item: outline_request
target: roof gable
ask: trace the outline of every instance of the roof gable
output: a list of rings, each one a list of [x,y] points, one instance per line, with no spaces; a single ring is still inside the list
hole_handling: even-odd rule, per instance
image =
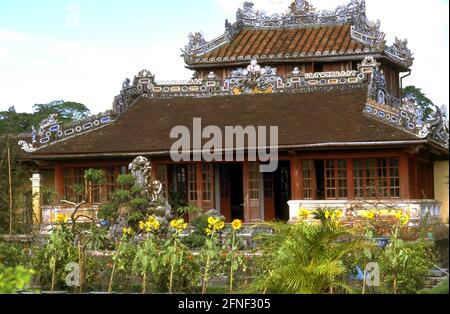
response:
[[[413,64],[412,54],[407,45],[407,41],[396,39],[392,46],[386,46],[385,35],[380,29],[380,21],[372,22],[367,19],[365,0],[351,0],[347,4],[330,11],[317,11],[305,0],[295,0],[286,13],[269,15],[254,8],[254,3],[245,1],[242,8],[237,11],[235,24],[225,22],[225,33],[212,41],[206,41],[200,32],[189,35],[189,43],[185,48],[183,54],[186,64],[191,68],[208,65],[235,63],[253,58],[275,62],[292,60],[297,62],[302,59],[313,57],[317,58],[333,56],[352,56],[366,53],[379,54],[407,69]]]

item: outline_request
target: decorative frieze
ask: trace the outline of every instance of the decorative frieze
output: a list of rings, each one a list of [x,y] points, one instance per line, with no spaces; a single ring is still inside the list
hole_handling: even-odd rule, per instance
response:
[[[449,127],[447,117],[445,116],[446,108],[439,108],[435,106],[435,110],[430,118],[424,122],[420,112],[416,110],[416,104],[409,98],[399,99],[392,96],[387,92],[386,80],[383,71],[379,69],[379,64],[374,58],[366,58],[358,67],[362,72],[371,75],[368,91],[368,98],[367,103],[364,109],[365,114],[382,121],[402,129],[424,139],[430,139],[447,149],[449,148]]]
[[[352,71],[313,73],[301,73],[297,68],[285,78],[278,75],[276,68],[266,67],[261,67],[256,59],[251,59],[249,67],[232,70],[229,78],[221,80],[212,72],[203,80],[160,82],[156,81],[154,76],[148,71],[134,79],[133,84],[125,84],[120,94],[114,100],[114,112],[119,115],[128,109],[139,96],[153,98],[194,97],[210,97],[229,96],[247,94],[276,93],[287,93],[291,92],[302,93],[321,90],[325,91],[362,86],[366,81],[366,75],[357,71]]]

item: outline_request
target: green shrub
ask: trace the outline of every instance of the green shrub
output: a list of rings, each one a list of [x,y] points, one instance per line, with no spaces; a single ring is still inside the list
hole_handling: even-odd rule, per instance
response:
[[[132,187],[135,183],[135,178],[131,175],[121,175],[117,177],[117,182],[121,188],[122,189],[126,189]]]
[[[377,257],[380,262],[380,267],[382,271],[382,279],[388,291],[392,293],[403,293],[407,294],[416,293],[423,289],[426,280],[433,265],[434,257],[434,248],[432,243],[421,239],[415,242],[408,242],[398,239],[392,239],[387,248]]]
[[[208,226],[208,217],[207,215],[203,215],[197,217],[192,220],[191,225],[194,229],[194,231],[183,239],[183,243],[185,243],[188,247],[192,249],[196,249],[200,248],[204,246],[207,238],[205,230]]]
[[[1,264],[0,265],[0,294],[12,294],[25,289],[31,280],[32,276],[34,272],[21,266],[13,267],[7,267]]]

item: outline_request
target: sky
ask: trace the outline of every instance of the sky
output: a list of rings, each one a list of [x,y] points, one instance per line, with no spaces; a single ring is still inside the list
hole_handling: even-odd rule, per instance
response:
[[[0,111],[7,110],[11,105],[21,112],[31,112],[35,103],[46,103],[56,100],[83,102],[94,114],[111,109],[114,96],[118,94],[126,77],[132,78],[142,69],[150,70],[158,80],[178,80],[189,79],[192,74],[185,66],[180,49],[187,45],[189,32],[201,31],[208,41],[223,34],[225,18],[235,22],[235,12],[244,0],[82,0],[74,1],[52,0],[0,0]],[[449,0],[366,0],[368,19],[381,21],[381,30],[385,32],[388,44],[392,44],[396,36],[407,39],[416,59],[412,71],[412,75],[405,80],[405,84],[419,86],[436,105],[449,105]],[[255,6],[270,13],[284,12],[292,0],[254,0]],[[317,9],[333,9],[349,0],[309,0]]]

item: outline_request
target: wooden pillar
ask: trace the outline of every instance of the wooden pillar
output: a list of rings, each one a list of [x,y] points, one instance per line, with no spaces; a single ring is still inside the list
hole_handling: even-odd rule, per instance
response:
[[[399,168],[400,176],[400,194],[401,198],[405,200],[409,200],[411,198],[409,184],[409,178],[408,157],[405,153],[400,156],[400,165],[399,163],[400,170]]]
[[[202,164],[203,163],[200,162],[196,163],[197,179],[197,207],[203,209],[203,177]]]
[[[355,198],[355,194],[354,175],[354,166],[353,159],[347,159],[347,174],[348,194],[348,199],[350,200],[354,200]]]
[[[301,163],[300,159],[296,156],[295,156],[291,158],[291,179],[292,199],[294,200],[298,200],[302,199],[302,192],[301,185],[302,187]]]
[[[58,163],[55,167],[55,190],[59,198],[60,199],[64,198],[64,175],[62,166],[59,164]]]
[[[243,165],[243,179],[244,199],[244,222],[246,223],[250,223],[251,219],[250,197],[249,188],[249,174],[250,176],[249,169],[249,162],[244,160]]]

